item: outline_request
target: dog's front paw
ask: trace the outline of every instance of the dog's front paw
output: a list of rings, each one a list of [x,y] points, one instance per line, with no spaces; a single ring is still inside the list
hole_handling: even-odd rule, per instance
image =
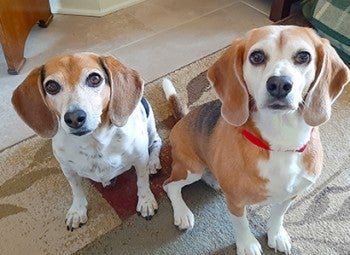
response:
[[[152,175],[153,174],[157,174],[159,168],[160,170],[161,168],[161,166],[159,157],[155,155],[151,155],[148,163],[147,166],[148,173]]]
[[[87,211],[86,206],[76,206],[72,205],[70,209],[68,211],[66,215],[66,223],[67,229],[68,231],[72,231],[75,229],[80,227],[87,222],[88,218],[87,215]]]
[[[255,237],[251,234],[248,236],[243,240],[237,241],[236,245],[237,247],[237,255],[261,255],[262,253],[262,249],[260,244]]]
[[[174,224],[181,230],[192,229],[194,225],[194,216],[190,209],[186,206],[180,210],[174,210]]]
[[[148,194],[150,195],[143,195],[139,196],[138,201],[137,207],[136,209],[139,214],[147,220],[151,220],[153,215],[157,212],[158,208],[158,206],[157,202],[154,197],[152,193]]]
[[[278,231],[269,230],[268,233],[268,246],[271,248],[275,249],[275,251],[283,252],[287,255],[291,254],[291,240],[288,233],[287,232],[282,226]]]

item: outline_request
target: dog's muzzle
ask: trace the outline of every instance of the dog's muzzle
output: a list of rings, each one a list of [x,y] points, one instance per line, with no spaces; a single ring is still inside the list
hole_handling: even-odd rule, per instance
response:
[[[74,135],[81,136],[86,134],[90,132],[90,130],[87,130],[83,128],[87,118],[87,116],[86,112],[80,109],[74,109],[76,110],[68,111],[66,112],[64,116],[64,120],[68,127],[69,126],[72,130],[73,128],[73,132],[70,132]]]
[[[290,108],[290,104],[287,99],[286,100],[287,96],[291,91],[293,86],[293,83],[289,76],[272,76],[267,80],[266,85],[266,89],[267,91],[271,97],[268,107],[275,110],[281,110]]]

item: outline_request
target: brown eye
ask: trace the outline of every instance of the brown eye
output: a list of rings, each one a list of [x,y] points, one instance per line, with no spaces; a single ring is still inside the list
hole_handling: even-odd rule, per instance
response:
[[[265,63],[266,59],[266,57],[263,51],[255,51],[251,53],[249,57],[250,62],[254,65],[257,65]]]
[[[97,87],[101,84],[102,78],[98,73],[92,73],[87,77],[87,81],[86,82],[88,86],[93,87]]]
[[[311,60],[311,56],[309,52],[303,51],[301,51],[297,53],[295,57],[295,62],[298,64],[308,64]]]
[[[45,83],[45,91],[49,94],[54,95],[58,93],[59,93],[59,92],[61,88],[61,87],[56,81],[50,80]]]

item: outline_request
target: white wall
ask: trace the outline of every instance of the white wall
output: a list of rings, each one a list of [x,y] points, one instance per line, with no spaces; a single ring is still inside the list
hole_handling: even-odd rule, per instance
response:
[[[67,14],[77,15],[98,16],[103,16],[113,12],[120,9],[125,8],[134,4],[144,1],[145,0],[50,0],[51,11],[54,13]]]

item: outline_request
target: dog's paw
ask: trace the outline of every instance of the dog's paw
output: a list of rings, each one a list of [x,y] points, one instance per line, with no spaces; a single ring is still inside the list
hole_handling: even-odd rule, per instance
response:
[[[157,212],[158,208],[158,206],[157,202],[154,197],[152,193],[150,193],[150,194],[146,196],[144,195],[139,196],[138,201],[137,207],[136,209],[139,214],[147,220],[151,220],[153,215]]]
[[[161,166],[159,157],[154,155],[153,156],[151,155],[148,163],[147,166],[148,173],[151,175],[153,174],[157,174],[159,168],[160,170],[161,168]]]
[[[190,209],[186,206],[186,207],[180,210],[175,210],[174,213],[174,224],[181,230],[192,229],[194,225],[194,216]]]
[[[74,206],[72,204],[72,206],[68,211],[66,215],[66,223],[67,229],[68,231],[72,231],[75,229],[80,227],[87,222],[88,218],[87,215],[87,211],[86,206],[78,206],[80,207]]]
[[[276,251],[282,252],[286,254],[286,255],[290,255],[291,253],[291,240],[288,233],[287,232],[282,226],[278,231],[268,231],[268,246]]]
[[[262,252],[262,248],[260,244],[256,238],[251,234],[250,235],[236,243],[237,249],[237,255],[260,255],[264,252]]]

